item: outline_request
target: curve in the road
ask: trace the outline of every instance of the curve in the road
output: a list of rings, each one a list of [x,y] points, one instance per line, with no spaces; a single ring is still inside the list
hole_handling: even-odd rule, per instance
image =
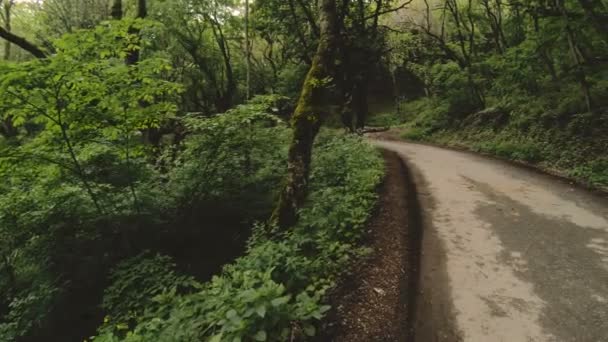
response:
[[[416,333],[417,341],[453,341],[498,342],[557,341],[598,342],[608,341],[608,200],[548,176],[485,157],[423,145],[391,141],[375,141],[376,146],[399,153],[412,170],[417,187],[424,225]]]

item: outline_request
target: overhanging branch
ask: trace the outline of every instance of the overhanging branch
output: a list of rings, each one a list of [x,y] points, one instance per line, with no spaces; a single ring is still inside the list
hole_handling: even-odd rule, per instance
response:
[[[47,57],[47,54],[35,45],[24,38],[16,35],[12,33],[1,27],[0,28],[0,37],[18,46],[27,51],[39,59],[43,59]]]
[[[364,20],[368,20],[382,16],[386,14],[387,14],[398,11],[405,8],[405,7],[413,2],[413,0],[407,0],[402,4],[397,7],[392,8],[382,11],[380,11],[364,18]]]

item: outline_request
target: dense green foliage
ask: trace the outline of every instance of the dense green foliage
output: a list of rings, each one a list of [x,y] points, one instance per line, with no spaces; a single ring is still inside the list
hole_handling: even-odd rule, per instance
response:
[[[123,6],[123,20],[110,20],[107,1],[73,2],[67,7],[59,1],[47,1],[43,4],[11,4],[12,31],[38,45],[45,58],[29,59],[27,47],[12,46],[0,68],[0,175],[4,181],[0,185],[0,341],[79,340],[93,336],[96,341],[284,340],[291,336],[314,336],[316,325],[328,309],[326,295],[354,259],[366,251],[359,244],[376,197],[375,191],[383,173],[380,155],[359,138],[324,132],[315,145],[307,204],[300,211],[298,226],[279,232],[267,222],[284,178],[291,130],[287,119],[307,68],[292,47],[281,43],[291,32],[269,30],[261,25],[272,13],[272,7],[255,7],[253,38],[266,48],[253,49],[251,93],[283,92],[293,99],[275,95],[258,96],[243,104],[245,91],[242,41],[243,21],[237,1],[150,1],[147,18],[130,19],[137,13],[132,3]],[[86,5],[99,10],[88,14],[78,10]]]
[[[311,336],[315,334],[315,325],[329,307],[324,304],[324,293],[335,284],[336,278],[346,270],[350,260],[365,251],[356,246],[364,232],[364,225],[375,202],[375,189],[382,177],[382,163],[378,153],[359,139],[327,135],[322,138],[317,147],[313,163],[312,188],[309,205],[303,208],[299,225],[279,239],[264,238],[262,225],[255,227],[246,255],[225,267],[221,275],[212,279],[209,283],[194,285],[194,289],[184,291],[179,288],[192,286],[190,279],[178,280],[171,271],[157,272],[150,271],[162,268],[169,268],[163,258],[142,259],[138,258],[118,267],[113,273],[117,283],[108,288],[105,300],[116,304],[109,306],[111,312],[119,311],[109,318],[95,341],[197,341],[206,337],[212,340],[228,340],[284,341],[294,334]],[[144,283],[143,293],[149,293],[148,299],[154,302],[144,310],[139,310],[143,299],[140,294],[134,296],[122,294],[130,279],[147,279],[152,272],[154,281]],[[140,314],[131,326],[124,318],[127,312],[136,312]],[[162,293],[157,293],[161,284],[168,284]]]
[[[368,123],[368,101],[397,103],[395,111],[370,118],[373,124],[404,125],[406,138],[456,145],[568,171],[573,176],[598,185],[608,185],[608,131],[607,4],[599,0],[514,1],[484,0],[250,0],[247,14],[244,0],[60,0],[26,1],[0,0],[0,174],[0,341],[94,340],[99,341],[278,341],[310,338],[328,309],[326,294],[364,251],[361,242],[383,172],[380,155],[359,138],[325,130],[314,141],[322,124],[356,130]],[[295,223],[272,225],[271,212],[285,202]],[[298,188],[298,201],[277,200],[291,195]],[[300,115],[292,115],[295,102],[301,105]]]
[[[397,88],[400,98],[395,114],[376,117],[376,124],[401,124],[407,122],[406,138],[460,146],[512,159],[521,160],[564,171],[572,176],[596,185],[608,185],[608,174],[605,168],[608,130],[608,63],[608,43],[605,24],[596,25],[596,18],[605,21],[608,15],[607,3],[600,1],[478,1],[429,1],[415,1],[410,13],[416,13],[400,24],[405,32],[392,34],[391,43],[395,51],[390,61],[398,79]]]
[[[154,151],[141,142],[140,129],[147,129],[147,125],[117,119],[99,120],[99,115],[90,128],[86,126],[86,118],[75,117],[79,125],[69,124],[69,109],[56,117],[47,118],[57,107],[53,102],[38,121],[51,127],[33,126],[31,132],[8,144],[3,151],[3,172],[2,221],[2,242],[3,268],[9,276],[2,278],[3,299],[8,311],[1,326],[2,339],[11,340],[47,327],[49,316],[69,304],[69,293],[103,281],[105,270],[118,260],[148,248],[173,252],[170,245],[193,237],[222,239],[212,220],[230,217],[237,222],[267,216],[283,173],[287,130],[284,123],[269,113],[278,98],[257,99],[247,106],[238,107],[223,115],[207,119],[194,116],[181,119],[190,134],[178,151],[172,146],[163,147],[155,166],[148,161]],[[114,320],[126,321],[138,312],[153,305],[152,298],[167,286],[195,283],[191,278],[160,271],[171,268],[170,262],[162,256],[147,264],[136,262],[139,274],[119,271],[133,265],[134,261],[120,264],[112,277],[114,284],[107,289],[103,305]],[[95,106],[86,110],[75,107],[74,113],[125,113],[124,103],[118,109],[102,107],[103,101],[95,101],[93,95],[115,100],[120,98],[106,95],[96,87],[94,92],[67,93],[84,97],[88,106],[93,101]],[[145,109],[160,113],[169,106],[147,102]],[[140,106],[136,100],[133,109],[129,111],[129,119],[135,119]],[[123,74],[124,85],[132,90],[137,80],[126,79]],[[146,80],[147,92],[155,89],[151,80]],[[29,97],[33,104],[45,102]],[[100,274],[92,278],[91,267]],[[198,248],[204,248],[205,242],[199,241]],[[9,85],[16,93],[18,87]],[[45,72],[48,65],[41,65]]]

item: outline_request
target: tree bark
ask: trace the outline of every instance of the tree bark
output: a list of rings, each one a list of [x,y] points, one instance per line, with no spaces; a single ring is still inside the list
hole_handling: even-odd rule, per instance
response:
[[[7,138],[10,138],[16,136],[18,132],[17,131],[13,124],[12,116],[8,115],[3,119],[0,116],[0,133]],[[11,11],[14,1],[12,0],[4,0],[3,6],[4,14],[4,24],[5,28],[9,33],[11,30]],[[11,42],[7,40],[5,41],[4,60],[10,60],[11,54]]]
[[[138,0],[138,7],[137,18],[146,18],[148,13],[147,10],[147,0]]]
[[[298,23],[299,19],[296,12],[293,0],[287,0],[290,8],[290,12],[295,24],[295,31],[297,36],[301,43],[303,48],[303,52],[301,58],[306,64],[310,65],[312,64],[312,60],[308,54],[309,49],[308,44],[306,38],[297,23]]]
[[[304,0],[296,0],[300,6],[305,15],[310,27],[312,32],[315,37],[319,37],[320,34],[319,29],[316,22],[313,14],[307,6],[303,1]]]
[[[3,38],[11,43],[16,45],[35,56],[36,58],[43,59],[47,57],[47,54],[38,47],[24,38],[16,35],[8,31],[4,28],[0,26],[0,37]]]
[[[485,11],[492,33],[492,37],[498,54],[503,54],[504,40],[504,36],[501,31],[502,30],[501,26],[500,11],[495,14],[491,7],[490,0],[482,0],[481,3]]]
[[[369,106],[367,97],[368,89],[368,84],[369,80],[367,72],[363,72],[359,77],[354,86],[353,91],[353,102],[356,119],[356,128],[359,130],[364,128],[366,124],[367,118],[369,114]]]
[[[11,22],[12,7],[14,4],[14,0],[4,0],[3,6],[4,14],[4,26],[7,32],[11,32],[12,31]],[[4,60],[9,60],[11,55],[11,42],[7,40],[5,41]]]
[[[336,0],[320,0],[320,37],[319,44],[310,69],[303,86],[299,101],[292,118],[293,134],[288,159],[287,179],[274,212],[270,221],[282,230],[294,225],[297,220],[297,211],[303,204],[307,196],[312,150],[314,141],[323,120],[327,115],[329,111],[332,84],[335,80],[335,61],[337,52],[338,34]]]
[[[231,108],[237,88],[237,86],[232,65],[230,48],[223,32],[221,23],[213,17],[209,16],[211,23],[212,32],[222,56],[222,59],[224,64],[226,80],[226,87],[221,96],[217,100],[217,109],[221,114]]]
[[[246,100],[249,100],[251,95],[251,47],[249,27],[250,23],[249,22],[249,0],[245,0],[245,34],[246,56]]]

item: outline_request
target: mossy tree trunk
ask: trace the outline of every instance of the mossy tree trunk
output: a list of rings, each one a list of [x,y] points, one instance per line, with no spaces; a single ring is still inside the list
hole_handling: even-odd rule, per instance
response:
[[[336,0],[321,0],[320,5],[320,38],[318,47],[302,89],[296,109],[292,117],[293,135],[289,151],[287,176],[285,184],[274,212],[270,221],[281,229],[285,229],[294,225],[297,220],[297,212],[304,202],[307,195],[310,166],[313,144],[322,122],[329,112],[335,77],[337,46],[339,37],[338,32],[336,4]]]

